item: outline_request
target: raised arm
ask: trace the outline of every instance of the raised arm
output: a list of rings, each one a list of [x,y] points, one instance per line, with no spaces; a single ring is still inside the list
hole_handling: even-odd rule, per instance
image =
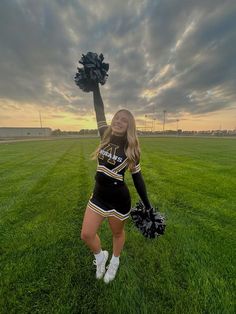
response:
[[[148,209],[152,207],[149,201],[147,194],[146,186],[141,172],[140,164],[138,162],[137,164],[133,170],[131,171],[132,177],[134,184],[135,187],[146,209]]]
[[[99,133],[101,138],[102,138],[105,131],[108,126],[107,124],[105,115],[104,110],[104,106],[102,98],[100,92],[99,85],[97,84],[93,91],[93,95],[94,107],[96,115],[97,124]]]

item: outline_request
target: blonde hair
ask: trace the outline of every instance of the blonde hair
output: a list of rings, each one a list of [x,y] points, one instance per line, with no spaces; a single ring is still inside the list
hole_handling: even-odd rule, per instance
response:
[[[112,120],[113,120],[118,113],[123,112],[127,113],[128,119],[128,127],[125,135],[126,139],[126,144],[124,149],[126,155],[128,159],[128,166],[129,170],[132,170],[139,161],[141,152],[140,149],[139,141],[137,136],[135,119],[130,111],[126,109],[122,109],[118,111],[117,111],[114,116]],[[110,141],[112,134],[112,130],[111,126],[108,126],[108,127],[105,131],[102,139],[101,142],[95,151],[91,154],[92,159],[96,159],[99,153],[100,149],[104,148]]]

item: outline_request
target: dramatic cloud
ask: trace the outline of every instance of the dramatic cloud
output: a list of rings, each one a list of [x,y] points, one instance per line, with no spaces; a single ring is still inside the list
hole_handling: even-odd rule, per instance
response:
[[[157,118],[161,117],[163,110],[167,110],[169,119],[173,119],[181,114],[192,114],[197,116],[221,110],[228,110],[235,107],[236,95],[236,2],[232,1],[201,0],[197,1],[183,0],[152,0],[114,1],[44,0],[37,1],[25,0],[2,0],[0,7],[0,96],[1,106],[12,106],[11,101],[21,107],[26,103],[58,109],[81,116],[93,114],[92,95],[84,93],[75,86],[73,79],[81,54],[90,51],[104,54],[106,62],[110,63],[109,78],[105,86],[101,88],[107,112],[114,113],[117,108],[125,106],[137,115],[151,114],[155,113]],[[64,117],[55,112],[55,118]]]

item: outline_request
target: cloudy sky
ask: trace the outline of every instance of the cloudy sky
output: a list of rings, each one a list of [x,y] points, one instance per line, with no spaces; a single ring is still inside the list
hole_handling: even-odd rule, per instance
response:
[[[78,130],[82,128],[96,128],[96,124],[91,93],[85,93],[76,86],[73,79],[81,56],[89,51],[103,53],[106,62],[110,64],[108,81],[101,89],[108,121],[119,108],[127,108],[133,112],[139,128],[151,127],[155,118],[155,130],[162,130],[163,113],[166,109],[166,129],[176,129],[178,120],[178,127],[184,130],[236,129],[236,1],[200,0],[96,0],[0,0],[0,126],[39,126],[39,111],[41,114],[43,126],[65,130]]]

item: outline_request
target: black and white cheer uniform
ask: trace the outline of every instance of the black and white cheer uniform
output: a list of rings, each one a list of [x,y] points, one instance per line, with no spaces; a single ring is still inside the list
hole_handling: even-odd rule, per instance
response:
[[[126,136],[121,136],[111,135],[110,141],[104,148],[100,149],[97,160],[98,163],[95,178],[95,186],[91,197],[87,206],[104,217],[113,216],[121,220],[128,219],[131,208],[131,200],[129,191],[124,179],[125,172],[128,168],[128,158],[126,157],[125,150],[127,143]],[[137,161],[135,166],[131,172],[134,184],[139,195],[146,208],[150,208],[151,206],[148,199],[144,181],[141,172],[139,161]],[[93,92],[94,100],[94,104],[99,132],[101,139],[107,127],[106,118],[105,118],[103,101],[100,94],[99,87]]]

